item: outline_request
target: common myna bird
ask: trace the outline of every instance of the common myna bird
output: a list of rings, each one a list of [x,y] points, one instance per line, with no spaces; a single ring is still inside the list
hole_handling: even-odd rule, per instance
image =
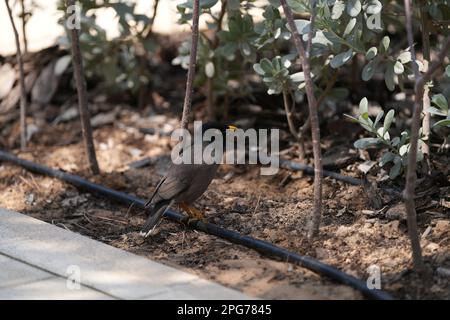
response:
[[[149,212],[147,220],[141,230],[141,235],[146,237],[150,235],[164,214],[166,210],[174,204],[179,204],[182,209],[187,213],[190,218],[199,219],[204,219],[203,214],[197,209],[190,205],[203,194],[210,184],[216,173],[219,165],[218,163],[208,164],[202,162],[201,164],[187,164],[183,163],[179,164],[172,163],[164,177],[159,181],[154,192],[146,205],[146,209]],[[213,122],[209,122],[202,125],[202,137],[205,132],[210,129],[218,130],[222,133],[224,147],[225,145],[225,137],[227,129],[234,131],[236,127],[229,125],[225,125]],[[184,152],[189,152],[194,153],[194,148],[192,143]],[[205,147],[212,142],[202,140],[202,152]]]

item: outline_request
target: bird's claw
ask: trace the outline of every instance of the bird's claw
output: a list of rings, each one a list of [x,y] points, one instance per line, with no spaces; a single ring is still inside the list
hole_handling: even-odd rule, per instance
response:
[[[194,218],[187,216],[186,216],[181,219],[181,223],[182,223],[188,226],[192,223],[197,222],[199,221],[204,223],[208,223],[207,219],[205,218],[197,219],[199,218]]]
[[[187,220],[196,220],[204,222],[206,222],[206,219],[203,213],[199,210],[194,207],[188,205],[184,203],[181,203],[181,207],[187,214],[189,219]]]

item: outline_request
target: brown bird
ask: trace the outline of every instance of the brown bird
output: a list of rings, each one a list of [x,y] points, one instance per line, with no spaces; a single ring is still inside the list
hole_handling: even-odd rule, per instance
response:
[[[151,234],[154,229],[163,216],[166,210],[174,204],[179,204],[182,209],[187,213],[190,218],[199,219],[204,219],[202,212],[190,205],[205,192],[216,174],[219,165],[218,163],[208,164],[204,163],[198,164],[184,164],[186,163],[176,164],[172,163],[168,170],[167,174],[160,180],[155,190],[150,199],[146,204],[146,208],[149,212],[147,220],[143,226],[140,234],[146,237]],[[224,138],[223,144],[225,147],[225,135],[227,129],[234,131],[236,127],[229,125],[228,126],[213,122],[209,122],[202,125],[202,138],[204,132],[210,129],[219,130]],[[184,151],[194,153],[194,148],[192,144]],[[205,146],[212,142],[202,142],[202,151]]]

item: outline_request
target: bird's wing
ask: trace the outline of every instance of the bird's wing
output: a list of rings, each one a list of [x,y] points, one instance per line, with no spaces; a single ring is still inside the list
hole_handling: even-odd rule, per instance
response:
[[[166,176],[162,178],[158,183],[158,184],[155,189],[149,200],[146,202],[145,206],[146,208],[149,207],[149,206],[153,200],[159,189],[163,182],[165,181],[166,177]]]
[[[178,195],[188,189],[190,186],[191,179],[186,176],[182,176],[174,174],[169,174],[160,185],[157,191],[157,196],[163,199],[168,200],[174,199]]]

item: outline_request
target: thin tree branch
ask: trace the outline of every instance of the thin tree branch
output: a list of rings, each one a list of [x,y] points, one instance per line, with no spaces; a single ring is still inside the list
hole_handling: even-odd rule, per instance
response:
[[[431,173],[431,168],[429,143],[429,139],[431,132],[431,114],[427,111],[430,106],[429,87],[425,85],[424,87],[423,102],[423,110],[424,116],[422,122],[422,130],[425,142],[422,146],[422,151],[424,155],[425,161],[425,172]],[[420,3],[421,32],[422,30],[422,42],[425,72],[427,72],[431,58],[430,45],[430,41],[428,21],[428,14],[425,0],[420,0],[419,5]]]
[[[159,0],[154,0],[153,12],[151,21],[147,27],[147,29],[144,36],[144,39],[149,39],[153,32],[153,28],[157,13],[157,11],[159,4]]]
[[[202,34],[206,40],[210,43],[212,50],[215,50],[219,45],[219,39],[218,34],[222,29],[222,25],[224,17],[226,12],[227,4],[227,0],[221,0],[221,9],[217,18],[214,15],[213,18],[216,22],[217,28],[214,33],[214,37],[212,41],[209,41],[208,37]],[[207,77],[206,84],[206,93],[207,91],[206,103],[208,114],[208,118],[213,121],[216,120],[215,99],[216,101],[213,91],[214,88],[213,83],[213,78]]]
[[[324,90],[319,98],[317,102],[317,106],[320,107],[320,106],[326,98],[333,88],[336,83],[338,76],[338,69],[337,69],[333,71],[332,78],[328,81],[326,86]]]
[[[192,102],[193,86],[193,82],[195,75],[196,62],[197,50],[199,34],[199,0],[194,0],[193,7],[192,28],[191,47],[189,65],[187,76],[186,90],[185,95],[181,125],[181,128],[186,129],[188,128],[189,118],[191,111]]]
[[[19,67],[19,80],[21,96],[20,97],[20,141],[21,149],[25,151],[27,144],[27,136],[26,113],[27,106],[26,95],[25,80],[22,56],[20,42],[18,32],[14,20],[12,12],[8,0],[5,0],[5,2],[10,20],[13,30],[15,39],[17,60]]]
[[[417,225],[416,213],[414,197],[416,181],[416,176],[418,143],[420,123],[420,117],[422,110],[422,106],[425,83],[430,79],[434,73],[442,64],[447,52],[450,48],[450,36],[447,38],[443,48],[439,54],[437,60],[433,63],[425,74],[421,77],[416,60],[416,56],[414,46],[411,10],[410,0],[404,0],[406,21],[407,36],[413,62],[413,68],[415,76],[415,98],[414,109],[411,128],[410,145],[408,156],[408,163],[406,177],[406,184],[403,194],[407,216],[408,231],[411,243],[414,267],[416,271],[423,272],[425,269],[423,261]]]
[[[75,26],[71,28],[72,57],[74,68],[74,75],[77,88],[79,110],[83,137],[90,168],[93,174],[99,174],[99,168],[96,156],[90,120],[90,116],[88,107],[86,83],[84,73],[83,64],[79,40],[79,36],[77,28]],[[75,0],[67,0],[68,7],[75,5]]]
[[[22,32],[24,49],[24,53],[27,54],[28,52],[28,45],[26,31],[26,27],[27,19],[24,2],[26,1],[24,0],[19,1],[21,2],[22,20]]]
[[[317,101],[317,107],[318,109],[333,88],[337,80],[338,74],[338,69],[336,69],[333,74],[331,79],[327,82],[327,84],[322,93],[319,97]],[[299,130],[300,136],[304,137],[302,136],[309,130],[311,125],[310,120],[310,116],[309,114],[303,125]]]
[[[224,17],[226,12],[227,4],[227,0],[222,0],[221,3],[221,10],[217,19],[217,30],[216,30],[213,44],[214,48],[217,48],[219,44],[219,39],[217,35],[222,29],[222,25]]]
[[[283,102],[285,110],[287,120],[289,129],[292,135],[298,140],[300,136],[295,126],[293,119],[292,109],[290,105],[289,99],[289,95],[287,91],[287,89],[286,89],[282,91],[283,98]]]
[[[320,143],[320,132],[317,105],[317,101],[314,95],[313,84],[311,77],[310,57],[310,51],[306,52],[300,36],[296,27],[291,9],[287,4],[285,0],[280,0],[285,15],[292,34],[295,46],[299,54],[305,78],[306,87],[305,88],[307,97],[310,116],[312,141],[313,145],[314,165],[314,209],[309,230],[308,235],[311,238],[318,234],[320,225],[322,206],[322,184],[323,174],[321,154]],[[308,36],[307,46],[310,50],[312,41],[313,34],[315,15],[314,9],[315,5],[315,0],[311,1],[311,17],[310,30]]]
[[[315,9],[315,0],[311,0],[313,1],[310,1],[310,7],[311,11],[310,18],[310,29],[309,29],[307,42],[306,49],[306,54],[308,58],[308,64],[310,61],[310,57],[312,49],[312,39],[314,35],[315,31],[314,30],[315,24],[315,20],[316,16],[314,11]]]

